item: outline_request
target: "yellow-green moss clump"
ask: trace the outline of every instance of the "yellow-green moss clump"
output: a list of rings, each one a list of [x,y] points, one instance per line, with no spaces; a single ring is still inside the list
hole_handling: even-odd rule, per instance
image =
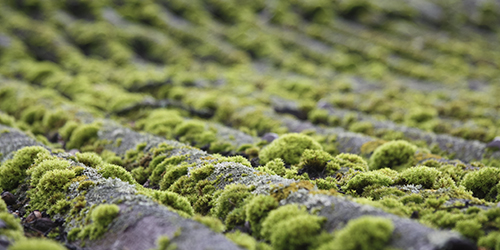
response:
[[[321,246],[318,250],[328,250],[332,249],[337,250],[384,250],[392,235],[394,229],[394,225],[390,219],[372,216],[363,216],[349,221],[345,227],[335,233],[335,237],[334,240]]]
[[[222,233],[225,229],[225,227],[224,223],[220,220],[216,218],[209,216],[207,216],[195,215],[192,219],[201,223],[207,226],[212,230],[218,233]]]
[[[193,216],[194,212],[192,207],[187,198],[184,197],[176,193],[168,191],[153,191],[152,194],[152,198],[153,198],[162,204],[170,207],[176,210],[181,211],[187,214],[187,218]]]
[[[137,127],[142,128],[144,131],[163,136],[170,138],[172,137],[175,126],[183,122],[184,119],[180,116],[178,111],[172,110],[162,109],[158,109],[152,111],[146,118],[142,119],[137,122]]]
[[[7,226],[3,228],[0,228],[0,235],[2,235],[6,237],[11,241],[18,241],[24,239],[24,231],[19,218],[15,218],[14,215],[10,214],[10,213],[6,211],[4,212],[0,212],[0,220],[4,222]]]
[[[36,187],[28,191],[30,195],[31,199],[30,204],[32,208],[41,210],[48,209],[51,205],[55,203],[61,199],[65,199],[66,195],[65,191],[67,190],[71,181],[75,176],[75,172],[71,170],[65,169],[56,169],[47,172],[43,174],[38,183]]]
[[[369,168],[367,162],[361,157],[357,155],[348,153],[342,153],[335,156],[334,160],[330,161],[328,164],[327,163],[327,169],[332,169],[329,171],[333,171],[337,166],[341,168],[343,167],[355,170],[362,171],[368,171]],[[333,164],[330,168],[330,164]]]
[[[486,236],[481,237],[478,242],[478,246],[480,246],[485,247],[489,249],[500,250],[500,232],[496,231],[498,232],[491,232]]]
[[[323,224],[326,220],[325,218],[309,214],[305,209],[301,209],[295,204],[290,204],[278,208],[270,212],[262,223],[261,235],[266,239],[270,241],[274,249],[305,249],[316,241],[318,236],[320,234]]]
[[[62,250],[66,250],[66,248],[60,244],[54,241],[47,239],[38,239],[32,238],[34,239],[29,239],[18,241],[11,245],[8,249],[11,250]]]
[[[407,167],[407,164],[412,163],[414,158],[417,147],[411,144],[406,141],[400,140],[395,141],[387,142],[376,149],[370,158],[370,165],[371,169],[390,168],[394,169]]]
[[[70,166],[70,162],[63,160],[58,159],[54,159],[52,160],[45,160],[31,168],[26,171],[31,177],[31,179],[30,184],[34,187],[36,187],[44,174],[49,171],[56,170],[56,169],[61,170],[68,169]]]
[[[78,237],[83,239],[84,238],[89,237],[90,240],[94,240],[99,238],[101,236],[106,232],[109,225],[115,218],[118,214],[120,210],[118,206],[114,204],[102,204],[92,209],[91,215],[92,223],[86,226],[78,233]]]
[[[100,125],[96,123],[91,123],[93,124],[86,124],[80,125],[75,128],[71,132],[69,138],[69,140],[66,145],[66,149],[77,149],[81,148],[84,144],[89,143],[90,143],[97,138],[97,133],[100,129]]]
[[[167,236],[159,236],[157,240],[157,248],[153,249],[154,250],[173,250],[177,249],[177,244],[172,242],[170,238]]]
[[[100,165],[104,163],[101,157],[97,154],[93,152],[87,152],[83,153],[76,153],[76,158],[78,161],[86,166],[90,167],[95,168]]]
[[[246,206],[246,220],[250,222],[250,227],[251,225],[253,235],[258,238],[260,238],[260,234],[262,221],[266,218],[270,211],[277,208],[279,204],[273,197],[265,195],[259,195],[252,198]]]
[[[313,168],[318,171],[323,171],[325,168],[328,162],[329,161],[333,158],[330,154],[322,150],[316,150],[306,149],[303,153],[300,158],[299,168],[309,167]]]
[[[376,187],[385,186],[389,186],[394,182],[391,178],[384,174],[376,171],[369,172],[365,172],[358,174],[348,181],[346,187],[347,190],[355,190],[358,195],[361,195],[363,192],[365,187],[370,186],[378,186]]]
[[[266,163],[266,164],[263,169],[267,169],[280,176],[284,176],[286,174],[286,170],[284,162],[281,158],[277,158],[273,160]]]
[[[3,199],[0,199],[0,212],[6,212],[8,211],[7,206]]]
[[[170,165],[167,169],[163,174],[163,176],[160,182],[160,190],[166,190],[177,180],[182,176],[186,175],[188,173],[188,169],[189,165],[183,164],[182,164],[178,166]]]
[[[102,175],[102,177],[107,178],[117,178],[125,182],[127,182],[131,184],[135,184],[136,182],[132,175],[122,167],[117,165],[106,163],[104,163],[98,167],[98,173]]]
[[[274,249],[270,246],[262,242],[257,242],[257,240],[251,236],[247,234],[243,233],[239,231],[234,231],[236,232],[228,233],[227,232],[226,237],[235,243],[235,244],[248,250],[271,250]]]
[[[483,198],[490,201],[494,201],[500,199],[500,169],[492,167],[484,167],[479,170],[467,173],[463,178],[461,184],[468,190],[472,191],[474,196],[479,198]]]
[[[262,165],[274,159],[279,158],[283,159],[286,163],[291,164],[296,164],[300,162],[300,158],[303,152],[307,149],[322,150],[322,146],[312,138],[304,134],[290,133],[281,136],[277,139],[272,142],[267,146],[260,151],[259,155]]]
[[[396,183],[399,184],[407,184],[422,185],[422,187],[428,189],[433,187],[441,172],[436,169],[424,166],[417,166],[406,169],[401,172],[397,178]]]
[[[26,176],[26,171],[33,163],[35,159],[39,153],[44,153],[48,154],[50,152],[43,147],[37,146],[30,147],[26,147],[17,151],[13,159],[6,161],[0,168],[0,187],[6,190],[11,190],[16,188],[20,181],[22,181]]]
[[[217,199],[215,207],[213,207],[213,214],[218,218],[224,220],[226,217],[233,209],[241,207],[243,205],[243,201],[248,197],[252,195],[249,190],[245,185],[241,184],[235,184],[226,186],[224,190]]]

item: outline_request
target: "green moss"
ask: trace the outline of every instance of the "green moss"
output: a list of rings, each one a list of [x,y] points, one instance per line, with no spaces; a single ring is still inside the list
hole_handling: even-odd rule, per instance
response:
[[[76,128],[74,130],[71,134],[70,138],[66,145],[66,149],[78,149],[85,145],[83,144],[89,143],[96,139],[97,137],[97,133],[100,129],[100,125],[97,123],[93,123],[91,124],[86,124],[80,125]]]
[[[40,106],[31,106],[33,107],[29,107],[22,112],[20,120],[30,125],[32,125],[36,122],[41,122],[44,116],[46,111],[44,107]]]
[[[299,215],[280,221],[274,226],[270,236],[271,243],[274,249],[305,249],[316,241],[316,237],[320,234],[323,223],[326,221],[326,218],[308,214],[302,214],[304,215]]]
[[[496,231],[498,232],[490,232],[488,235],[480,237],[478,241],[478,246],[485,247],[489,249],[500,250],[500,232]]]
[[[411,202],[412,202],[416,204],[421,204],[424,200],[424,199],[421,194],[410,194],[405,196],[400,199],[401,202],[406,205],[407,204]]]
[[[2,112],[0,112],[0,124],[5,125],[11,127],[16,127],[15,124],[16,124],[15,119],[15,118],[9,115]]]
[[[132,169],[132,171],[130,172],[132,176],[135,180],[138,183],[142,185],[147,181],[149,176],[150,176],[150,172],[145,169],[146,168],[141,167],[137,167],[137,168]]]
[[[274,159],[279,158],[283,159],[286,163],[291,164],[296,164],[300,162],[300,158],[305,149],[309,149],[318,150],[322,150],[322,146],[312,138],[306,135],[300,134],[293,133],[287,134],[281,136],[270,144],[262,149],[259,154],[260,160],[264,164]]]
[[[289,204],[280,207],[270,212],[267,216],[262,223],[262,229],[260,235],[265,239],[270,240],[272,234],[275,229],[275,225],[281,221],[285,221],[290,218],[296,217],[302,215],[307,215],[307,210],[299,208],[299,206],[295,204]]]
[[[33,163],[35,159],[39,153],[44,153],[48,155],[49,151],[42,147],[38,146],[33,146],[31,147],[26,147],[17,151],[13,159],[5,162],[0,168],[0,176],[3,176],[0,179],[0,187],[6,190],[11,190],[16,188],[20,181],[22,181],[26,176],[26,171]]]
[[[328,111],[324,109],[312,109],[308,114],[308,120],[315,124],[326,124],[328,121]]]
[[[348,130],[352,132],[365,134],[368,135],[372,135],[374,132],[374,127],[372,123],[367,121],[358,121],[360,122],[355,122],[349,125]]]
[[[78,176],[82,175],[85,170],[85,168],[81,166],[72,166],[74,167],[70,167],[72,168],[70,169],[74,171],[76,176]]]
[[[178,124],[182,123],[184,119],[180,116],[178,112],[174,110],[158,109],[153,111],[144,119],[142,119],[137,122],[137,126],[144,129],[144,131],[163,136],[166,136],[167,138],[171,138],[173,134],[173,130]]]
[[[78,234],[83,230],[79,227],[74,227],[76,228],[72,228],[68,233],[68,241],[73,241],[77,239],[78,238]]]
[[[366,161],[361,157],[357,155],[348,153],[343,153],[336,155],[333,161],[332,159],[332,165],[331,167],[327,166],[330,170],[328,171],[332,172],[332,171],[337,168],[337,163],[342,169],[342,167],[349,168],[354,170],[363,171],[368,171],[368,165]]]
[[[79,162],[84,164],[86,166],[90,167],[95,168],[104,163],[102,159],[98,154],[91,152],[87,152],[83,153],[76,153],[76,157]]]
[[[125,182],[127,182],[131,184],[136,184],[135,180],[130,173],[126,171],[123,167],[117,165],[106,163],[104,163],[98,167],[98,173],[102,175],[102,177],[107,178],[117,178]]]
[[[393,182],[393,180],[389,177],[379,172],[373,171],[371,172],[364,172],[356,175],[351,179],[347,182],[346,189],[351,190],[355,190],[359,196],[362,194],[365,187],[373,185],[380,186],[390,186]]]
[[[80,124],[74,121],[69,121],[65,123],[64,126],[59,129],[59,131],[58,131],[62,138],[67,141],[70,139],[72,134],[79,125]]]
[[[209,148],[209,152],[213,153],[217,153],[230,152],[232,149],[233,151],[233,145],[230,143],[229,142],[216,140],[215,142],[211,143]]]
[[[335,233],[335,240],[321,246],[319,250],[335,249],[352,250],[381,250],[385,248],[391,237],[394,229],[394,225],[390,219],[383,218],[372,216],[362,216],[348,222],[346,226]]]
[[[60,170],[69,169],[70,165],[70,162],[58,159],[54,159],[56,160],[45,160],[31,168],[26,171],[26,172],[29,176],[30,174],[31,180],[30,184],[33,186],[37,186],[40,180],[45,173],[49,171],[58,169]]]
[[[170,165],[168,166],[160,182],[160,190],[166,190],[176,181],[182,176],[187,175],[189,166],[190,165],[182,164],[178,166]]]
[[[218,218],[225,219],[228,214],[234,209],[240,207],[245,199],[251,195],[248,188],[244,185],[240,184],[230,185],[226,186],[224,190],[217,199],[216,205],[213,209],[213,214]]]
[[[10,250],[24,250],[28,249],[33,250],[63,250],[67,249],[64,246],[57,242],[52,240],[46,239],[36,239],[32,238],[34,239],[28,239],[17,241],[8,248]]]
[[[412,164],[417,147],[405,141],[401,140],[397,140],[395,141],[387,142],[376,149],[370,158],[370,168],[375,169],[385,168],[385,167],[394,169],[395,168],[407,167],[407,164]]]
[[[68,185],[75,176],[75,174],[73,171],[65,169],[64,170],[56,169],[44,173],[40,179],[37,186],[33,189],[32,189],[27,192],[31,195],[31,208],[36,209],[42,210],[47,209],[59,200],[65,198],[66,196],[65,192],[68,186]]]
[[[156,199],[157,200],[162,204],[170,207],[176,210],[181,211],[189,215],[191,217],[194,213],[193,209],[187,198],[183,197],[176,193],[168,191],[154,191],[152,194],[152,198]]]
[[[224,222],[228,231],[232,230],[237,227],[243,227],[245,223],[245,208],[243,204],[239,207],[234,209],[227,215],[225,220]]]
[[[6,212],[8,211],[7,206],[3,199],[0,199],[0,212]]]
[[[250,225],[252,229],[253,235],[258,238],[260,238],[261,225],[263,221],[267,216],[271,210],[275,209],[280,205],[273,197],[265,195],[259,195],[252,198],[246,206],[246,220],[250,222]]]
[[[157,248],[154,250],[173,250],[177,249],[177,244],[171,242],[170,238],[167,236],[159,236],[157,240]]]
[[[234,232],[228,233],[227,232],[226,237],[235,243],[235,244],[248,250],[270,250],[273,248],[272,247],[262,242],[258,242],[251,236],[247,234],[240,231],[236,231]]]
[[[481,223],[476,220],[471,219],[469,220],[464,220],[458,221],[455,225],[454,230],[458,231],[459,232],[466,237],[476,242],[480,237],[484,235],[484,230],[483,232]]]
[[[85,190],[86,190],[90,187],[96,185],[95,182],[91,181],[81,181],[77,189],[80,191]]]
[[[243,156],[237,155],[238,156],[224,157],[218,157],[218,159],[217,159],[219,163],[222,162],[230,162],[239,163],[250,168],[252,168],[251,163],[245,158]]]
[[[422,185],[422,187],[428,189],[433,187],[437,179],[440,175],[440,171],[436,169],[423,166],[417,166],[406,169],[401,172],[397,178],[396,183],[399,184],[407,184]]]
[[[325,168],[327,164],[333,157],[329,154],[326,152],[322,150],[316,150],[306,149],[302,154],[301,158],[300,159],[299,168],[310,167],[311,167],[321,172],[324,171]]]
[[[16,218],[11,214],[7,212],[0,212],[0,220],[1,220],[6,223],[6,227],[0,229],[0,235],[6,236],[9,239],[13,241],[17,241],[22,240],[26,237],[24,237],[24,232],[20,219]]]
[[[318,189],[323,190],[332,190],[330,189],[338,190],[337,183],[336,179],[330,176],[325,177],[327,178],[319,178],[315,180],[315,183],[318,188]]]
[[[63,214],[67,212],[71,209],[72,203],[69,201],[62,199],[60,199],[52,206],[50,208],[47,212],[49,214]]]
[[[485,167],[476,171],[470,172],[465,175],[461,183],[468,190],[472,191],[474,196],[479,198],[483,198],[490,201],[496,201],[496,196],[500,193],[496,185],[500,182],[500,169],[492,167]]]
[[[153,161],[150,165],[150,168],[152,172],[152,173],[149,178],[151,186],[152,185],[158,185],[161,180],[164,173],[168,168],[173,167],[186,160],[187,157],[183,155],[184,156],[173,156],[165,159],[160,163],[156,165],[153,165]]]
[[[113,204],[101,204],[94,208],[91,213],[91,217],[92,223],[86,226],[78,233],[78,237],[83,239],[84,238],[89,237],[90,240],[95,240],[101,237],[108,229],[109,224],[114,220],[119,213],[120,209],[117,205]]]
[[[204,122],[193,120],[186,120],[176,126],[174,132],[176,136],[178,136],[180,141],[185,142],[197,142],[197,144],[202,146],[208,143],[214,142],[216,139],[215,135],[212,131],[206,130]]]
[[[55,130],[63,126],[69,118],[68,114],[62,110],[58,110],[56,111],[49,111],[43,118],[43,122],[42,120],[43,127],[47,129],[48,130]]]
[[[284,176],[286,174],[286,170],[284,162],[281,158],[277,158],[275,159],[270,161],[263,167],[270,170],[274,173],[280,176]]]
[[[207,226],[214,231],[218,233],[222,233],[225,229],[224,223],[218,219],[213,217],[207,216],[205,216],[195,215],[192,219],[201,223]]]

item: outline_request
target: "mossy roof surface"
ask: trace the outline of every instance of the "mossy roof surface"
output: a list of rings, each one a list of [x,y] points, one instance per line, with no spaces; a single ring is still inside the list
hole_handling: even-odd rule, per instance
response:
[[[106,232],[108,238],[95,241],[79,237],[78,242],[86,242],[90,248],[108,247],[126,227],[140,220],[151,224],[159,217],[169,218],[211,244],[227,240],[220,233],[198,230],[199,223],[181,217],[206,216],[198,221],[221,221],[236,245],[226,241],[228,250],[242,245],[250,249],[323,249],[340,244],[339,238],[349,221],[368,215],[389,219],[393,226],[374,220],[396,236],[411,229],[413,238],[406,234],[381,242],[395,249],[442,247],[454,238],[492,250],[500,244],[492,232],[500,230],[500,149],[498,139],[500,135],[500,4],[495,0],[360,1],[356,0],[330,1],[161,1],[157,0],[91,1],[78,0],[22,1],[7,0],[0,3],[0,170],[0,191],[10,191],[18,200],[7,206],[9,213],[29,204],[19,215],[24,218],[34,209],[46,210],[51,219],[64,218],[66,231],[91,230],[89,215],[97,204],[119,204],[121,210]],[[291,204],[300,205],[310,213],[301,219],[307,240],[288,238],[299,233],[289,232],[264,238],[247,217],[250,201],[257,195],[271,196],[282,206]],[[164,237],[168,249],[175,247],[193,249],[202,245],[191,245],[188,233],[177,233],[177,227],[169,227],[164,236],[152,232],[146,245],[153,248],[158,237]],[[20,163],[14,156],[16,152],[29,146],[42,146],[52,152],[17,157],[33,161]],[[38,186],[38,179],[48,183],[51,175],[57,190]],[[10,241],[14,234],[1,228],[0,239]],[[283,166],[264,165],[278,157],[283,158]],[[235,184],[246,186],[247,190],[231,193]],[[289,137],[300,138],[299,142],[279,144]],[[65,239],[54,232],[51,237],[64,243]],[[96,154],[84,157],[76,152],[91,152]],[[226,196],[244,199],[222,201]],[[182,171],[169,171],[181,165]],[[142,224],[137,230],[150,230]],[[57,204],[50,208],[41,204]]]

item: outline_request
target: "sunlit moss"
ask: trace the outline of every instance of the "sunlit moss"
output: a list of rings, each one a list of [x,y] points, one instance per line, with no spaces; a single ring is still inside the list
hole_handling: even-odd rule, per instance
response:
[[[386,143],[378,147],[370,158],[370,167],[374,169],[385,168],[383,167],[394,168],[405,167],[406,164],[411,163],[413,158],[417,147],[405,141],[398,140]]]
[[[48,154],[48,152],[45,148],[38,146],[33,146],[31,147],[26,147],[17,151],[13,159],[6,162],[1,165],[0,170],[0,176],[2,176],[0,179],[0,187],[6,190],[10,190],[16,188],[19,182],[26,177],[26,171],[33,163],[38,154]]]
[[[281,158],[286,162],[290,164],[295,164],[299,163],[302,152],[306,149],[320,150],[322,149],[321,145],[308,136],[300,134],[286,134],[273,141],[272,143],[262,149],[259,154],[262,163],[266,163],[276,158]]]
[[[131,184],[135,184],[136,183],[134,178],[133,178],[131,174],[122,167],[117,165],[106,163],[105,163],[101,165],[100,164],[97,170],[104,178],[117,178],[125,182],[127,182]]]
[[[319,249],[323,250],[330,249],[360,250],[377,249],[385,249],[392,236],[394,225],[390,219],[382,218],[371,216],[363,216],[356,219],[350,220],[345,227],[335,233],[335,239],[329,243],[322,245]]]
[[[16,250],[23,250],[27,249],[38,250],[62,250],[66,249],[63,245],[55,241],[47,239],[27,239],[25,240],[21,240],[16,242],[10,246],[9,245],[9,249]]]
[[[78,148],[82,147],[85,143],[88,143],[97,138],[97,133],[101,127],[97,124],[83,124],[85,125],[80,125],[73,130],[75,131],[72,132],[68,142],[67,141],[66,148],[69,149]]]
[[[86,226],[78,233],[78,237],[82,239],[87,237],[91,240],[97,239],[103,235],[108,229],[109,223],[110,225],[119,213],[120,209],[117,205],[113,204],[101,204],[94,208],[91,213],[90,218],[91,216],[92,223]]]

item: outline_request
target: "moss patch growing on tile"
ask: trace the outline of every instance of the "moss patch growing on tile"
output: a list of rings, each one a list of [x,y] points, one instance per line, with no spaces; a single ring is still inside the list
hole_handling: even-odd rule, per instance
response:
[[[82,228],[78,235],[79,238],[83,239],[88,237],[91,241],[99,238],[107,231],[108,227],[116,217],[119,213],[120,210],[118,206],[114,204],[101,204],[94,208],[91,213],[90,216],[92,223]]]
[[[370,158],[370,165],[371,169],[387,168],[391,168],[395,169],[408,167],[408,163],[409,164],[413,163],[413,158],[417,149],[417,147],[411,144],[406,141],[400,140],[388,142],[380,146],[375,150]]]
[[[322,150],[322,146],[312,138],[306,135],[293,133],[291,134],[286,134],[281,136],[270,144],[262,149],[259,154],[262,165],[274,159],[279,158],[283,159],[286,163],[291,164],[297,164],[300,162],[300,158],[305,149],[309,149],[318,150]]]
[[[349,221],[345,227],[336,232],[334,240],[320,247],[319,250],[334,249],[357,250],[379,250],[386,249],[388,243],[392,236],[394,226],[391,220],[389,219],[371,216],[363,216]]]
[[[35,146],[31,147],[26,147],[16,152],[14,158],[3,163],[0,169],[0,176],[3,176],[0,179],[0,187],[6,190],[11,190],[17,187],[20,181],[22,181],[26,176],[26,171],[33,163],[35,159],[39,153],[46,154],[50,153],[44,148],[39,146]]]
[[[8,248],[10,250],[28,250],[26,249],[35,250],[65,250],[66,248],[61,244],[55,241],[47,239],[27,239],[23,240],[17,241]]]

